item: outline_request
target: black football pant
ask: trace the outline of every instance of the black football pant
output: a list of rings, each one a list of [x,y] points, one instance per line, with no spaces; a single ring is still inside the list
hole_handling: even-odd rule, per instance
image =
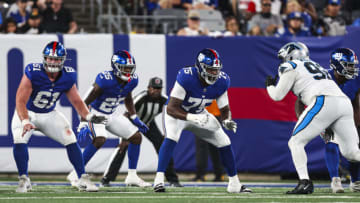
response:
[[[123,140],[122,139],[122,143],[117,147],[117,151],[116,155],[112,157],[111,164],[110,164],[108,169],[106,170],[104,174],[104,178],[109,181],[113,181],[115,180],[126,154],[128,146],[128,142]],[[158,155],[159,151],[164,138],[154,121],[152,121],[149,126],[149,130],[144,136],[148,138],[155,148]],[[174,168],[174,162],[172,158],[169,163],[168,167],[165,172],[165,176],[168,182],[178,182],[179,180]]]

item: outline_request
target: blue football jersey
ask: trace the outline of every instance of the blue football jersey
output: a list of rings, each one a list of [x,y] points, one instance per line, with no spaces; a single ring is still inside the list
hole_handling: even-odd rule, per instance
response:
[[[354,78],[356,79],[352,79],[347,81],[343,84],[339,85],[340,84],[337,84],[344,93],[353,101],[355,99],[357,91],[359,90],[360,86],[360,78],[358,77]],[[331,76],[334,80],[336,82],[334,78],[335,78],[334,74],[334,70],[332,68],[329,72]]]
[[[182,108],[187,112],[192,113],[201,113],[205,108],[211,104],[213,100],[219,98],[222,94],[226,92],[230,85],[230,80],[229,76],[225,73],[221,72],[218,80],[214,84],[207,86],[202,85],[199,77],[200,77],[198,70],[194,67],[188,67],[181,69],[178,73],[176,81],[185,89],[186,95],[184,99],[182,104]]]
[[[33,90],[29,99],[27,103],[27,109],[34,112],[39,113],[46,113],[51,111],[56,107],[56,102],[60,97],[63,93],[71,89],[76,82],[77,76],[75,70],[71,67],[64,66],[61,72],[60,76],[56,81],[52,82],[50,81],[42,63],[29,63],[25,69],[25,73],[31,82]]]
[[[134,73],[130,81],[124,85],[120,84],[117,80],[115,75],[114,75],[113,71],[105,71],[98,74],[96,78],[95,82],[104,92],[90,104],[92,109],[93,108],[98,111],[106,114],[110,114],[114,112],[118,106],[133,89],[137,86],[138,82],[138,76]]]

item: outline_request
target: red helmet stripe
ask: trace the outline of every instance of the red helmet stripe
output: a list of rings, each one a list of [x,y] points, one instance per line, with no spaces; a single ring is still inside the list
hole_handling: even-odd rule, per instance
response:
[[[214,49],[209,49],[214,55],[216,60],[217,58],[218,60],[218,57],[216,51],[212,50]]]
[[[57,47],[57,42],[54,42],[53,45],[53,55],[55,55],[56,45]]]
[[[132,63],[131,58],[131,56],[129,52],[125,50],[122,50],[127,54],[130,64]]]

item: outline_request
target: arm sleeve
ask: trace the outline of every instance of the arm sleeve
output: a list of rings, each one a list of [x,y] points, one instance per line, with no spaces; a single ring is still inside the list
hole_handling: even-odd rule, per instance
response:
[[[267,91],[269,95],[273,100],[278,101],[282,100],[290,90],[292,87],[296,76],[296,72],[292,70],[293,71],[289,71],[281,75],[278,84],[275,86],[269,86],[267,87]]]
[[[170,96],[178,99],[183,100],[185,99],[186,93],[185,89],[176,81],[176,82],[171,92]]]
[[[103,73],[99,73],[96,78],[95,81],[95,82],[100,88],[105,89],[106,87],[106,81],[105,77]]]
[[[219,109],[221,109],[229,104],[228,95],[226,90],[220,97],[216,99],[216,101],[218,105]]]
[[[32,67],[30,64],[26,66],[25,71],[25,75],[29,78],[27,79],[32,80]]]

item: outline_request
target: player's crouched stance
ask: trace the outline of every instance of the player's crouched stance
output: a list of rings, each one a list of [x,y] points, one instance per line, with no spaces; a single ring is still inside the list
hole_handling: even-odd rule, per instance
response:
[[[64,67],[64,63],[66,58],[66,50],[62,44],[56,41],[48,43],[43,51],[44,60],[43,64],[39,63],[31,63],[26,66],[25,71],[17,91],[16,98],[16,110],[13,116],[12,123],[12,130],[14,143],[13,148],[13,153],[19,173],[19,185],[16,191],[23,193],[32,189],[28,173],[28,163],[29,157],[27,144],[34,130],[40,131],[47,136],[65,146],[70,161],[74,167],[80,180],[79,186],[79,190],[84,191],[98,191],[96,185],[91,182],[89,175],[85,173],[84,165],[81,151],[70,125],[62,113],[55,110],[56,102],[60,97],[64,93],[82,118],[97,123],[107,122],[104,116],[96,116],[89,111],[85,104],[81,99],[76,88],[76,73],[74,69],[70,67]]]
[[[165,192],[164,181],[164,173],[172,156],[175,147],[183,130],[189,130],[202,139],[214,145],[219,149],[221,158],[229,177],[229,183],[227,189],[228,193],[252,192],[243,185],[242,185],[238,179],[234,156],[232,149],[230,140],[215,117],[203,108],[210,105],[215,98],[221,112],[222,125],[227,129],[236,132],[237,125],[231,118],[228,100],[227,91],[230,84],[230,80],[228,75],[221,71],[222,66],[219,54],[214,49],[204,49],[198,54],[196,62],[196,67],[188,67],[180,70],[170,96],[165,112],[163,112],[164,117],[165,135],[166,137],[160,149],[158,167],[154,183],[154,192]]]

